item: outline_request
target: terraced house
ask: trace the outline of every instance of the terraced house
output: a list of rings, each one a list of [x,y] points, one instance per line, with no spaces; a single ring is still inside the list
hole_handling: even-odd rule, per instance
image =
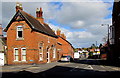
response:
[[[35,64],[44,63],[48,63],[59,60],[59,58],[65,53],[63,52],[66,47],[62,48],[61,47],[65,45],[61,42],[58,42],[58,37],[49,26],[49,25],[44,22],[43,14],[42,9],[42,8],[36,10],[36,18],[27,13],[23,11],[22,4],[17,3],[16,6],[16,13],[11,20],[7,26],[4,30],[6,33],[7,31],[7,63],[10,64],[28,64],[37,63]],[[73,48],[68,41],[67,45],[69,45],[72,50],[72,54],[70,50],[66,51],[67,53],[72,55],[73,52]]]

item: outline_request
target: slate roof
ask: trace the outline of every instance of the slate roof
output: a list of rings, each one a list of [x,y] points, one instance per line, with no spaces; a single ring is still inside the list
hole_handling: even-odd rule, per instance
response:
[[[29,14],[21,10],[18,10],[18,11],[14,16],[8,25],[4,30],[5,31],[7,31],[11,24],[15,21],[17,21],[14,19],[18,16],[16,15],[21,15],[21,16],[31,28],[32,29],[35,31],[45,34],[50,36],[54,37],[58,38],[57,37],[50,27],[46,24],[42,24],[35,18]]]
[[[70,45],[74,50],[74,48],[71,43],[62,37],[61,36],[57,36],[61,38],[69,44],[70,44]]]

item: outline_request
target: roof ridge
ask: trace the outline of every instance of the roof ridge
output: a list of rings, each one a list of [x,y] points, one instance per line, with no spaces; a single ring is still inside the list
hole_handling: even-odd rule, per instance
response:
[[[38,21],[35,17],[22,10],[19,10],[30,16]]]
[[[49,27],[49,25],[44,23],[42,24],[41,22],[39,22],[39,20],[38,20],[35,17],[25,12],[25,11],[19,10],[16,13],[12,19],[4,30],[4,31],[7,31],[10,26],[12,24],[12,22],[14,22],[15,21],[15,18],[17,14],[20,13],[25,19],[24,19],[26,21],[26,23],[28,23],[28,25],[34,30],[38,32],[48,35],[49,36],[57,38],[56,34],[52,31],[52,29]],[[46,25],[48,25],[47,27]],[[45,25],[45,26],[44,25]],[[46,26],[46,27],[45,26]]]
[[[38,31],[48,34],[48,35],[55,36],[57,37],[53,31],[52,30],[49,26],[48,24],[44,23],[43,24],[38,20],[36,18],[29,14],[23,11],[20,11],[23,15],[26,15],[29,16],[30,18],[34,20],[31,20],[31,22],[30,22],[30,19],[28,17],[26,18],[26,16],[25,16],[26,19],[32,26],[33,29],[35,29]],[[34,24],[33,21],[35,22]],[[36,23],[36,25],[35,24]],[[35,21],[36,21],[36,22]],[[47,25],[47,26],[46,25]],[[37,27],[36,27],[37,26]]]

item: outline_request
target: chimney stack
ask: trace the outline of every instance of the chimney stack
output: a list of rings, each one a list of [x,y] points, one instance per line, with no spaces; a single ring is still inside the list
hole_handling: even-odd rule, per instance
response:
[[[62,38],[66,39],[66,37],[63,32],[61,35]]]
[[[43,18],[43,12],[41,6],[40,9],[40,13],[39,17],[42,18]]]
[[[62,30],[58,29],[57,28],[56,35],[60,36],[61,35],[61,31]]]
[[[23,5],[17,2],[16,5],[16,12],[19,10],[23,10],[22,6]]]
[[[37,7],[36,12],[36,16],[38,19],[39,15],[39,11],[40,11]]]
[[[43,24],[44,24],[43,12],[41,6],[39,10],[39,8],[36,9],[36,17],[39,22]]]

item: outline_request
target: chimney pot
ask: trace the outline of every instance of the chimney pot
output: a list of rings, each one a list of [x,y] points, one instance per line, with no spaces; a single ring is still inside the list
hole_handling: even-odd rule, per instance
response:
[[[16,5],[16,12],[19,10],[23,10],[22,6],[23,5],[17,2]]]
[[[42,8],[40,7],[39,17],[42,18],[43,17],[42,13],[43,14]]]
[[[17,1],[16,6],[20,6],[20,5]]]
[[[22,4],[20,4],[20,7],[22,7]]]
[[[40,10],[42,13],[42,8],[40,6]]]
[[[41,11],[37,8],[36,11],[37,12]]]
[[[36,17],[39,22],[43,24],[44,24],[44,19],[42,13],[43,15],[42,8],[40,6],[39,10],[37,7],[36,12]]]

